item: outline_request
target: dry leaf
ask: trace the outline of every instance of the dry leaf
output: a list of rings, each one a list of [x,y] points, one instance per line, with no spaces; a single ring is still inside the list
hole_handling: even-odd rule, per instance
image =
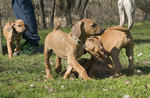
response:
[[[139,57],[143,55],[143,53],[139,53],[137,56]]]
[[[143,85],[145,86],[145,90],[146,89],[149,87],[147,85]]]
[[[52,87],[48,87],[48,91],[50,92],[54,92],[53,91]]]
[[[103,89],[103,91],[107,91],[107,89]]]
[[[64,88],[64,85],[62,85],[61,88]]]
[[[136,69],[137,74],[142,74],[142,71],[137,69],[137,71]]]
[[[144,64],[150,64],[150,61],[143,61]]]
[[[34,86],[34,84],[31,84],[30,87],[33,88]]]
[[[124,83],[127,84],[131,84],[130,80],[128,80]]]
[[[115,90],[115,88],[113,87],[111,87],[110,90]]]
[[[128,95],[124,95],[123,98],[134,98]]]

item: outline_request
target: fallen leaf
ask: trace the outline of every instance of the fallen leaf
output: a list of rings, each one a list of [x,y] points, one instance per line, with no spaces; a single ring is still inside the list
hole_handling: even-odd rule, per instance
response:
[[[103,91],[107,91],[107,89],[103,89]]]
[[[30,87],[33,88],[34,86],[34,84],[31,84]]]
[[[144,64],[150,64],[150,61],[143,61]]]
[[[53,91],[52,87],[48,87],[48,91],[50,92],[54,92]]]
[[[115,88],[113,87],[111,87],[110,90],[115,90]]]
[[[142,71],[138,69],[136,71],[137,74],[142,74]]]
[[[64,88],[64,85],[62,85],[61,88]]]
[[[134,98],[128,95],[124,95],[123,98]]]
[[[144,96],[143,95],[139,95],[138,98],[143,98]]]
[[[130,80],[128,80],[124,83],[127,84],[129,84],[127,85],[131,84]]]
[[[143,53],[139,53],[137,56],[139,57],[143,55]]]
[[[147,85],[143,85],[145,86],[145,90],[146,89],[149,87]]]

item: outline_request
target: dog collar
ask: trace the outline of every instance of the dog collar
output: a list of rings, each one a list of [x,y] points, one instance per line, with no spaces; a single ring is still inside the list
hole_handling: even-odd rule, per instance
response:
[[[103,61],[99,62],[96,63],[100,64],[103,64],[105,62]]]
[[[77,38],[75,38],[77,37],[72,34],[72,38],[79,44],[83,43]]]

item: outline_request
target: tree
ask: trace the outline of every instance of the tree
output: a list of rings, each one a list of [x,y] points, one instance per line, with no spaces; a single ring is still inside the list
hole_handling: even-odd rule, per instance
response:
[[[2,55],[2,32],[1,19],[1,7],[0,9],[0,55]]]
[[[55,9],[55,2],[57,1],[53,0],[51,11],[50,20],[50,27],[53,28],[54,15]]]
[[[43,0],[40,0],[39,7],[40,7],[40,11],[41,21],[41,27],[42,29],[45,28],[45,18],[44,9]]]

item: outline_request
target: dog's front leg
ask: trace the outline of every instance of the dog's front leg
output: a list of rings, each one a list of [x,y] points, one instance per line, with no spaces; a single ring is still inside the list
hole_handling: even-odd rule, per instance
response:
[[[122,66],[119,59],[119,50],[117,48],[113,48],[115,49],[112,49],[111,54],[111,56],[115,65],[115,74],[117,77],[120,73],[122,69]]]
[[[46,75],[47,79],[53,79],[52,75],[51,74],[51,67],[49,61],[49,59],[51,55],[51,51],[50,51],[46,48],[44,48],[44,53],[45,67]]]
[[[12,50],[12,43],[8,41],[7,42],[7,46],[9,58],[12,58],[13,51]]]
[[[91,79],[87,74],[86,70],[78,63],[75,57],[71,56],[69,56],[68,59],[68,65],[69,65],[76,70],[79,75],[79,77],[83,78],[85,80],[90,80]]]
[[[15,47],[14,52],[16,52],[20,51],[21,47],[21,42],[20,44],[21,40],[19,39],[17,40],[16,49]]]
[[[67,69],[64,75],[63,79],[65,79],[65,80],[69,77],[71,73],[72,67],[68,65]]]

